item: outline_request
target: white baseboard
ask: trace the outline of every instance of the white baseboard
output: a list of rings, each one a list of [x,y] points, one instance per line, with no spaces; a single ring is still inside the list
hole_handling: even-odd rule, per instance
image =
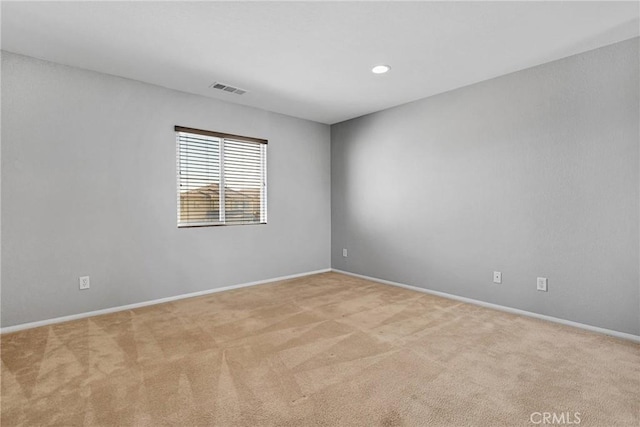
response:
[[[509,307],[455,295],[427,289],[405,284],[353,273],[336,269],[332,269],[333,272],[339,273],[364,279],[380,283],[404,288],[420,292],[455,300],[497,310],[510,313],[544,320],[612,336],[640,343],[640,336],[593,326],[563,319]]]
[[[71,315],[54,318],[40,321],[25,323],[13,326],[0,328],[0,334],[8,333],[59,323],[95,316],[133,309],[158,304],[220,292],[247,287],[265,284],[327,272],[331,271],[331,268],[290,275],[223,287],[158,299],[120,306],[103,309]]]

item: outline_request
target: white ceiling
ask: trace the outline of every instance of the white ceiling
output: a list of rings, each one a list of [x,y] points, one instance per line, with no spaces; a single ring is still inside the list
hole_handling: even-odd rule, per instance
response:
[[[639,2],[224,2],[12,2],[2,1],[2,49],[52,61],[156,84],[162,86],[331,124],[637,36],[639,32]],[[245,95],[230,94],[208,88],[215,80],[249,90]],[[374,75],[369,71],[375,64],[388,64],[393,68],[387,75]]]

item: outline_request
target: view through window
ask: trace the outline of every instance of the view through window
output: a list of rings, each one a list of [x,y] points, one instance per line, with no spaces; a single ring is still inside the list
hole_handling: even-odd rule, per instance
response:
[[[176,126],[178,199],[178,227],[248,224],[267,223],[267,197],[266,174],[267,140],[245,137]]]

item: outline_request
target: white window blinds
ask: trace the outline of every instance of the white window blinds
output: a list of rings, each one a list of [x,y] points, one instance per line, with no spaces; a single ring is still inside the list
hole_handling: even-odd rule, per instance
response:
[[[176,126],[178,199],[178,227],[245,224],[267,223],[267,185],[266,178],[267,140],[257,139]]]

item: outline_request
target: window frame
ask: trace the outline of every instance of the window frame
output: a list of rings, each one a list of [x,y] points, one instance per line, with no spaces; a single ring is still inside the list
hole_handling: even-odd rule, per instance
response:
[[[174,128],[176,140],[176,177],[177,199],[177,228],[187,228],[221,226],[250,225],[267,225],[267,150],[268,140],[259,138],[243,136],[231,134],[186,127],[176,125]],[[188,222],[181,222],[181,165],[182,159],[180,149],[180,133],[185,133],[212,137],[220,139],[220,148],[219,152],[220,160],[220,177],[218,197],[218,208],[219,212],[218,221]],[[225,193],[227,189],[225,185],[224,154],[224,149],[225,141],[236,143],[264,144],[264,151],[260,157],[262,186],[260,190],[260,220],[256,222],[227,222],[225,216],[226,212]]]

